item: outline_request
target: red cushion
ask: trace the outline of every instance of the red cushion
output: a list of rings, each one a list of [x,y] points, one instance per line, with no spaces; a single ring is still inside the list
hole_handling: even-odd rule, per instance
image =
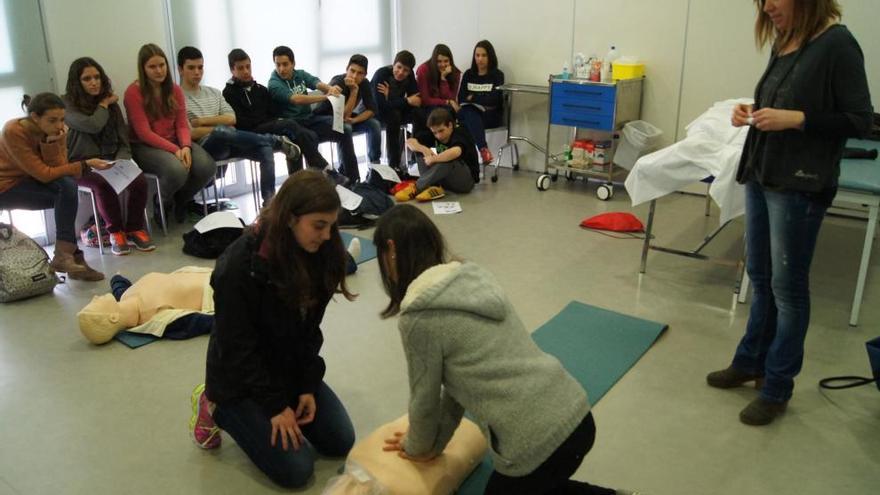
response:
[[[580,224],[581,227],[593,229],[620,232],[644,232],[644,227],[640,220],[630,213],[624,212],[610,212],[597,215],[583,220]]]

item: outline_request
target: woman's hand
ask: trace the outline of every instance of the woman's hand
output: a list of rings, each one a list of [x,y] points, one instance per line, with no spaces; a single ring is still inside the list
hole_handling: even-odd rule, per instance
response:
[[[271,418],[272,431],[271,436],[270,443],[272,447],[276,446],[278,436],[280,435],[283,450],[287,451],[290,444],[294,450],[298,450],[305,440],[303,435],[297,423],[297,419],[295,413],[290,407],[286,407],[281,413]]]
[[[179,148],[177,152],[175,152],[175,156],[179,159],[186,170],[189,170],[191,167],[192,160],[190,147],[182,147],[184,148]]]
[[[316,411],[316,406],[315,399],[313,394],[303,394],[299,396],[299,402],[295,413],[296,419],[298,425],[303,425],[311,423],[314,420]]]
[[[111,105],[118,102],[118,96],[115,94],[111,94],[102,99],[98,104],[106,109]]]
[[[762,108],[752,113],[753,120],[752,125],[762,131],[779,131],[791,129],[795,129],[799,130],[803,128],[805,116],[802,111],[792,110],[786,110],[770,108]]]
[[[427,462],[434,459],[436,455],[430,453],[419,456],[412,456],[406,453],[404,449],[404,445],[406,436],[406,432],[395,432],[394,437],[386,439],[383,447],[383,451],[390,452],[397,451],[399,457],[416,462]]]
[[[52,143],[60,140],[64,138],[68,131],[68,126],[65,124],[62,128],[57,134],[51,135],[47,135],[45,139],[45,143]]]
[[[452,73],[452,64],[448,65],[440,72],[440,75],[443,79],[447,76]]]
[[[98,170],[105,170],[111,168],[113,165],[113,163],[106,160],[95,158],[85,160],[86,163],[90,168]]]
[[[460,110],[460,104],[455,100],[451,99],[447,101],[448,105],[452,107],[457,114]]]
[[[740,127],[744,126],[749,125],[749,120],[748,120],[752,113],[752,104],[739,104],[734,107],[733,113],[731,118],[731,122],[734,127]]]

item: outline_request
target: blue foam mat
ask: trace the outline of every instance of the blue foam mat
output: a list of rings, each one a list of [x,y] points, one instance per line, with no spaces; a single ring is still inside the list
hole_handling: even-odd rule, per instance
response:
[[[360,239],[361,247],[361,256],[356,261],[357,265],[377,257],[377,250],[371,239],[353,235],[344,231],[340,231],[344,246],[347,248],[353,237],[357,237]]]
[[[115,339],[121,342],[129,348],[134,349],[151,343],[160,339],[160,338],[150,334],[134,333],[135,332],[122,331],[115,335]]]
[[[547,353],[557,357],[563,365],[584,387],[588,394],[591,404],[595,405],[604,395],[641,357],[667,327],[667,325],[622,314],[578,302],[572,301],[559,313],[532,334],[533,339]],[[481,495],[494,468],[491,459],[488,455],[464,482],[456,493],[460,495]]]

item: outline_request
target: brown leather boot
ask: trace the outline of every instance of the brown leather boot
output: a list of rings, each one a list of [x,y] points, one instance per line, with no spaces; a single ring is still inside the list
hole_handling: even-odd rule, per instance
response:
[[[756,389],[761,389],[763,385],[763,374],[754,374],[738,370],[731,366],[725,369],[709,373],[706,378],[709,386],[725,389],[738,387],[748,382],[755,381],[754,385]]]
[[[58,240],[55,247],[54,255],[49,264],[52,269],[57,272],[70,274],[79,273],[86,271],[86,267],[76,261],[73,254],[78,250],[76,244],[71,242]]]
[[[81,250],[77,249],[73,256],[76,262],[84,267],[84,271],[76,272],[68,272],[68,277],[73,280],[92,281],[102,281],[105,277],[103,273],[92,268],[87,264],[84,258],[84,254]]]

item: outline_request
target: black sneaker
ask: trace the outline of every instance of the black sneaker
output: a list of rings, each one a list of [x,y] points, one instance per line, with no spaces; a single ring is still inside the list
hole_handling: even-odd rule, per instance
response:
[[[324,170],[325,175],[336,185],[339,185],[345,187],[350,183],[350,180],[345,176],[336,171],[331,168],[328,168]]]
[[[298,162],[302,155],[301,151],[298,145],[297,145],[286,136],[281,135],[283,136],[279,136],[280,149],[285,155],[286,159],[290,162]]]

